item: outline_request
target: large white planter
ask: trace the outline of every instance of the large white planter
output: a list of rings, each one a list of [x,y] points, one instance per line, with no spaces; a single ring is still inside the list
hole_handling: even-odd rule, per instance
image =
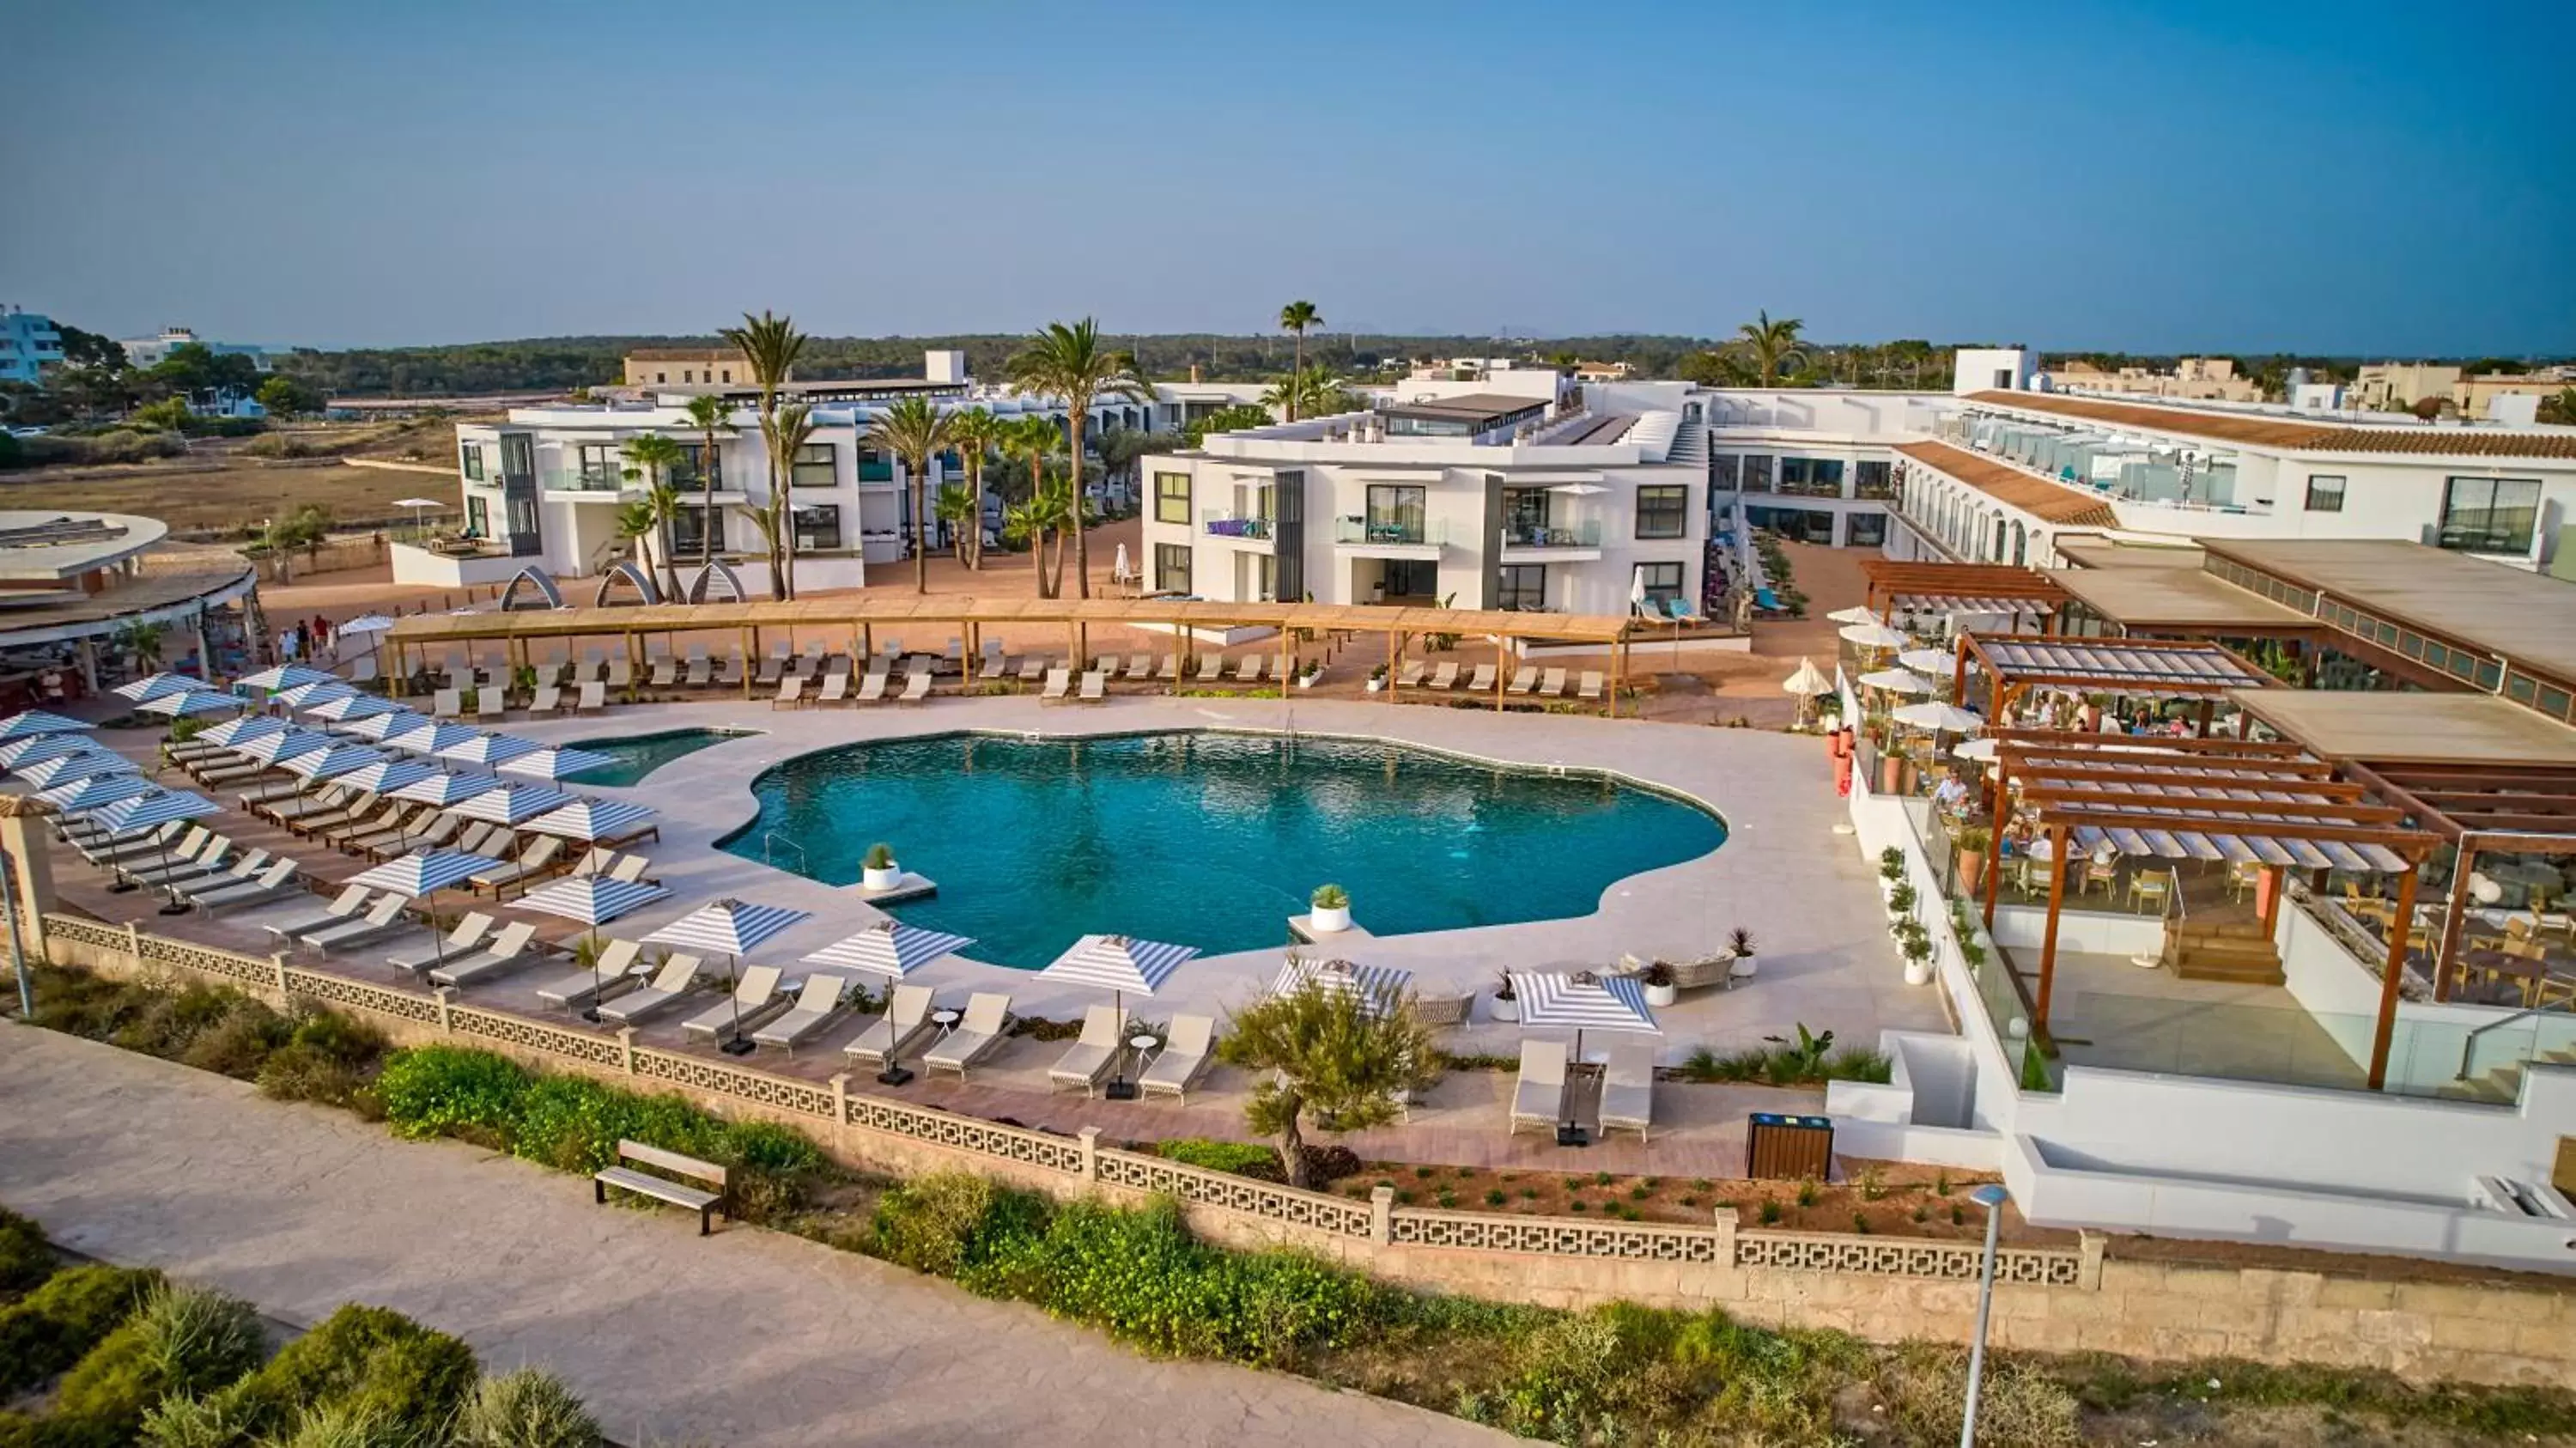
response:
[[[1314,686],[1315,682],[1320,678],[1320,674],[1303,674],[1296,676],[1296,686],[1301,689],[1308,689]]]
[[[881,869],[863,866],[862,877],[862,888],[873,891],[889,890],[899,887],[902,877],[902,871],[898,862]]]
[[[1493,997],[1490,1004],[1490,1020],[1499,1023],[1517,1023],[1520,1018],[1517,1000]]]
[[[1310,906],[1309,927],[1320,933],[1334,933],[1348,930],[1351,925],[1350,908],[1346,905],[1336,907]]]
[[[1906,964],[1904,974],[1905,983],[1911,986],[1920,986],[1928,983],[1932,976],[1932,964],[1929,958],[1919,961],[1909,960]]]
[[[1366,692],[1375,693],[1383,691],[1386,681],[1380,677],[1373,677],[1366,681]]]
[[[1675,1005],[1678,998],[1678,986],[1669,984],[1661,985],[1648,984],[1643,987],[1644,996],[1649,1006],[1660,1009]]]

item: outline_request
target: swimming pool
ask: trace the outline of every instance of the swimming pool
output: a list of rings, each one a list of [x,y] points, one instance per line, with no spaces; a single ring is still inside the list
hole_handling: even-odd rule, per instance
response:
[[[1380,935],[1585,915],[1613,880],[1704,855],[1724,842],[1724,824],[1699,806],[1597,777],[1474,764],[1395,744],[1187,731],[1073,741],[955,735],[841,747],[785,761],[754,779],[759,814],[722,847],[755,860],[772,832],[804,849],[802,873],[830,884],[855,883],[868,846],[888,842],[905,868],[938,882],[937,897],[894,908],[902,919],[976,937],[975,958],[1025,968],[1043,966],[1083,932],[1112,931],[1226,952],[1279,945],[1315,885],[1337,882],[1352,894],[1355,921]]]
[[[566,777],[572,782],[599,786],[632,787],[662,766],[686,755],[732,739],[751,735],[760,731],[737,729],[687,728],[644,735],[573,741],[577,747],[611,757],[614,763]]]

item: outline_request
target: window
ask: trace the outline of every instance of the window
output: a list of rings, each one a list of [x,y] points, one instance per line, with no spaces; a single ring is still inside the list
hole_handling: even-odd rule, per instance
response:
[[[697,506],[683,506],[675,511],[672,518],[673,552],[676,558],[694,558],[705,552],[707,511]],[[723,551],[722,540],[719,536],[717,552]]]
[[[621,483],[622,467],[614,446],[607,444],[588,444],[578,446],[579,481],[586,488],[615,488]]]
[[[1856,477],[1855,497],[1863,499],[1889,500],[1895,496],[1890,463],[1883,460],[1865,460],[1855,463]]]
[[[1739,485],[1739,456],[1731,454],[1712,454],[1709,463],[1709,478],[1712,491],[1736,491]]]
[[[798,449],[791,470],[791,487],[828,488],[837,485],[837,475],[834,444],[806,444]]]
[[[2344,503],[2346,479],[2342,476],[2324,475],[2311,475],[2308,479],[2305,510],[2311,512],[2342,512]]]
[[[1545,607],[1545,565],[1514,564],[1500,566],[1497,607],[1506,610],[1538,610]]]
[[[1365,540],[1374,543],[1420,544],[1426,540],[1427,488],[1409,485],[1370,485],[1366,490]]]
[[[1780,460],[1779,491],[1786,494],[1822,497],[1840,497],[1842,490],[1843,464],[1840,460],[1787,457]]]
[[[1506,538],[1511,541],[1538,544],[1545,543],[1550,519],[1550,494],[1546,488],[1506,488],[1502,495]]]
[[[696,380],[695,375],[693,370],[684,370],[683,376],[684,384],[693,384]],[[663,380],[661,374],[657,374],[657,381]]]
[[[706,447],[702,444],[682,444],[683,461],[671,469],[669,481],[675,486],[685,488],[703,488],[707,486],[711,475],[714,485],[720,489],[723,485],[721,470],[721,454],[719,450],[711,467],[704,473],[700,469],[706,457]]]
[[[1665,606],[1682,598],[1684,564],[1678,562],[1640,563],[1635,566],[1636,577],[1643,585],[1646,598],[1653,604]]]
[[[793,510],[796,548],[801,552],[838,550],[842,547],[838,507],[831,505],[797,505]]]
[[[1669,539],[1686,537],[1687,530],[1688,488],[1680,485],[1640,486],[1636,492],[1636,514],[1635,537],[1639,539]]]
[[[1859,547],[1879,547],[1884,545],[1886,539],[1887,515],[1880,513],[1855,513],[1846,516],[1846,546]]]
[[[2454,477],[2448,480],[2442,517],[2436,540],[2441,548],[2486,553],[2528,553],[2532,544],[2540,497],[2540,484],[2537,480]]]
[[[486,476],[483,452],[479,445],[467,444],[461,447],[462,470],[464,478],[469,481],[483,481]]]
[[[490,538],[488,501],[484,496],[470,495],[465,500],[466,522],[466,535],[477,538]]]
[[[888,455],[874,448],[860,447],[857,456],[857,467],[859,482],[892,482],[893,476],[892,460]]]
[[[1192,496],[1192,479],[1189,473],[1157,472],[1155,476],[1155,517],[1157,522],[1186,525],[1191,522]]]
[[[1158,591],[1185,594],[1193,592],[1191,565],[1192,551],[1188,544],[1155,544],[1155,575],[1154,586]]]
[[[1742,490],[1748,492],[1772,492],[1774,487],[1773,478],[1774,458],[1770,455],[1748,454],[1742,458]]]

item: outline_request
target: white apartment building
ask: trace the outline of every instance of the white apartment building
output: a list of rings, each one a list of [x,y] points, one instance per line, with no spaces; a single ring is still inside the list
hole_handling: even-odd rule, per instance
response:
[[[1157,591],[1227,601],[1302,600],[1341,604],[1416,603],[1588,613],[1625,613],[1638,586],[1651,598],[1701,604],[1708,535],[1706,432],[1687,383],[1578,385],[1549,368],[1477,367],[1460,375],[1419,374],[1384,390],[1371,410],[1208,436],[1198,451],[1149,457],[1142,462],[1146,583]]]

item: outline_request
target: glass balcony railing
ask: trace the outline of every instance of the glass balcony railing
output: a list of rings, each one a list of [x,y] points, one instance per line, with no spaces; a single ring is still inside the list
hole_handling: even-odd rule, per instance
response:
[[[861,484],[894,482],[895,470],[892,461],[873,461],[863,460],[857,464],[857,479]]]
[[[1209,536],[1269,540],[1272,536],[1272,519],[1264,516],[1242,516],[1223,511],[1211,510],[1201,513],[1202,532]]]
[[[1527,523],[1507,522],[1504,528],[1504,547],[1517,549],[1574,548],[1600,548],[1602,541],[1602,527],[1598,518],[1559,524],[1540,525]]]
[[[566,492],[615,493],[628,486],[616,470],[574,469],[545,469],[541,475],[541,485],[546,492]]]
[[[1335,541],[1341,545],[1440,546],[1447,542],[1445,525],[1420,518],[1401,515],[1339,516],[1335,521]]]

